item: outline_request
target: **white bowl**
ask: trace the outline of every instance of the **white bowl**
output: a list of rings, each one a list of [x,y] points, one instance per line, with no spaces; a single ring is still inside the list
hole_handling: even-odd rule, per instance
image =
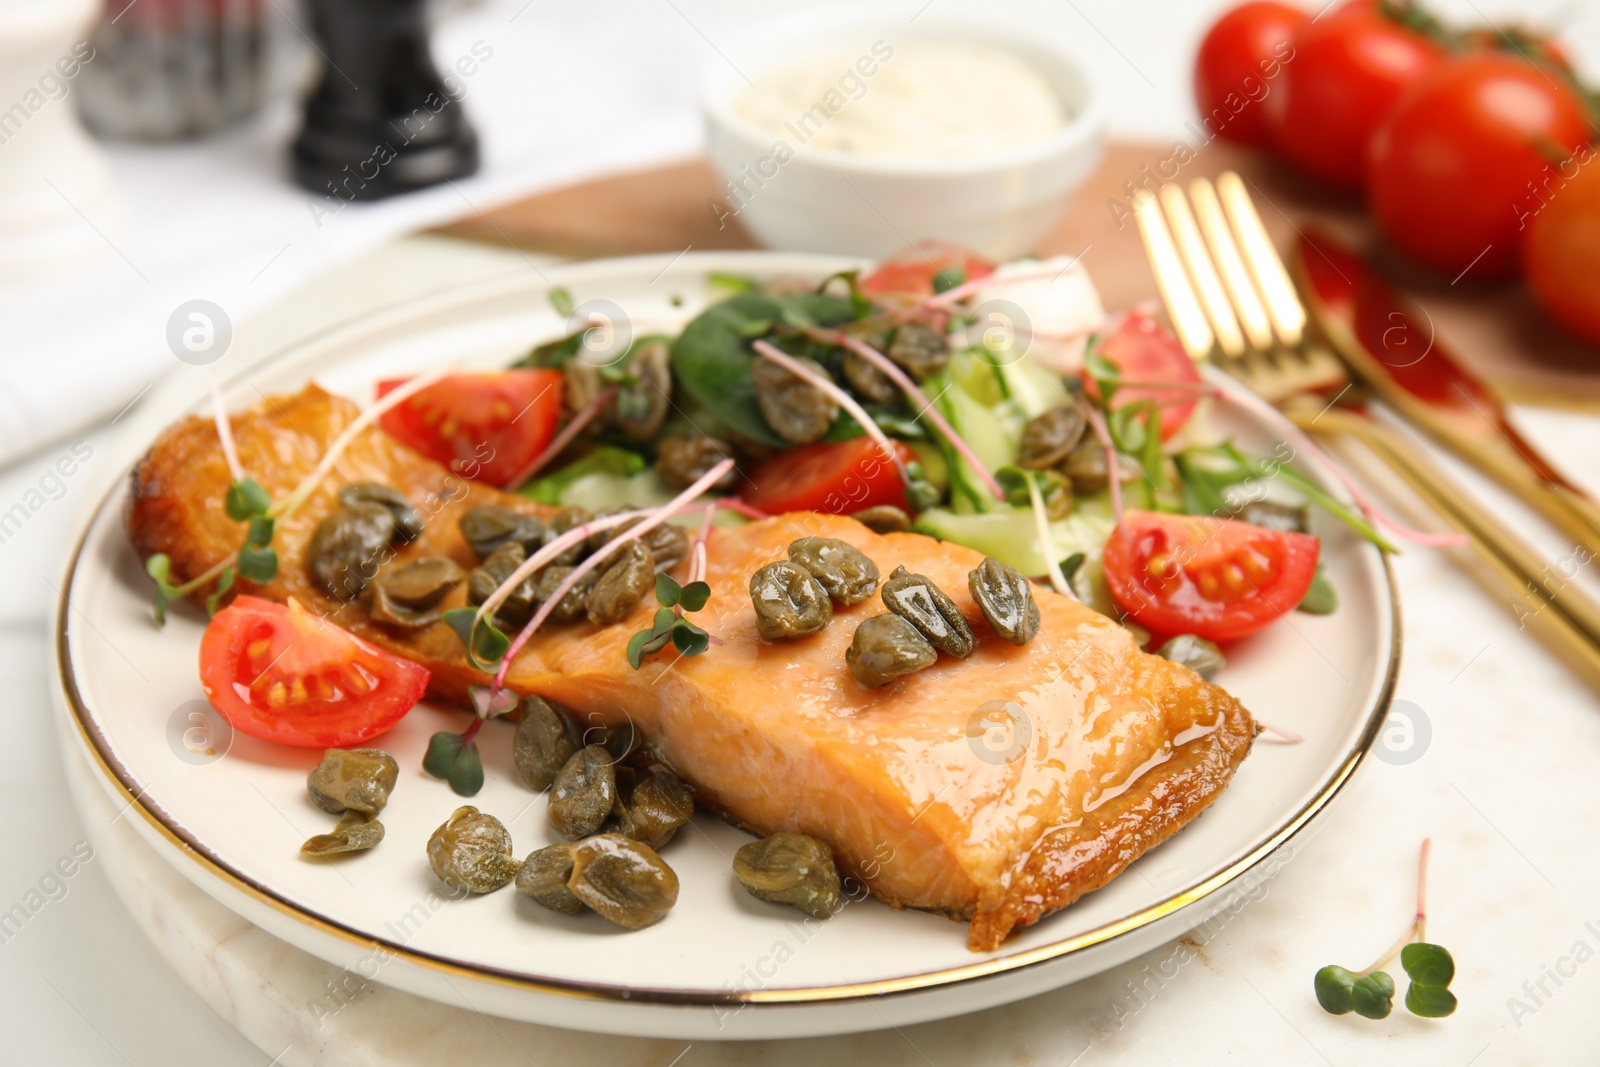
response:
[[[765,245],[778,250],[840,253],[881,257],[918,240],[953,240],[997,260],[1031,251],[1062,214],[1070,196],[1097,166],[1103,147],[1103,114],[1098,93],[1085,64],[1037,28],[927,15],[913,22],[812,15],[770,23],[744,37],[724,42],[719,56],[710,60],[702,81],[702,102],[707,121],[709,153],[720,174],[730,207],[716,210],[722,222],[734,215]],[[774,65],[810,54],[836,54],[856,49],[866,56],[877,40],[893,46],[924,42],[982,44],[1008,52],[1030,65],[1059,95],[1069,121],[1049,137],[999,152],[951,158],[906,158],[823,149],[778,136],[737,113],[736,100],[758,74]]]

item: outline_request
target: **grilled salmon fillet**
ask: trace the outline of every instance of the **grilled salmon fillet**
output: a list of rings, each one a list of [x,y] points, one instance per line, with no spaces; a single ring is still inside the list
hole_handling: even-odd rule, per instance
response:
[[[885,902],[970,920],[969,947],[993,951],[1009,933],[1099,888],[1216,799],[1251,746],[1256,724],[1235,698],[1181,666],[1141,651],[1117,623],[1049,590],[1038,591],[1041,631],[1026,647],[1014,647],[993,634],[967,591],[967,575],[983,558],[972,550],[911,533],[878,535],[848,517],[797,512],[714,533],[708,545],[709,606],[696,617],[720,642],[699,658],[679,659],[670,650],[633,671],[626,662],[625,644],[654,614],[649,597],[616,626],[547,626],[523,649],[508,675],[510,687],[567,705],[592,723],[632,721],[705,804],[755,833],[804,832],[831,844],[839,863]],[[932,667],[878,690],[863,688],[845,665],[845,653],[858,622],[884,609],[877,598],[837,611],[826,631],[798,640],[768,645],[757,636],[747,583],[756,568],[784,556],[791,540],[810,535],[837,538],[859,547],[886,575],[897,565],[928,576],[955,600],[980,640],[966,661],[943,657]],[[456,528],[465,508],[483,502],[540,513],[552,510],[467,481],[373,429],[360,435],[306,505],[280,525],[274,541],[282,564],[273,583],[241,590],[280,600],[292,597],[378,645],[428,666],[433,697],[460,703],[467,685],[487,680],[466,665],[458,637],[444,624],[403,632],[370,621],[363,606],[328,599],[308,578],[305,556],[311,533],[348,481],[385,482],[410,497],[426,519],[425,533],[396,556],[445,555],[470,568],[476,560]],[[223,510],[229,474],[211,421],[193,417],[170,428],[136,467],[126,522],[140,555],[163,552],[172,559],[175,580],[200,573],[236,548],[243,531]],[[310,385],[297,396],[272,398],[232,419],[240,461],[274,499],[283,499],[357,413],[355,405]]]

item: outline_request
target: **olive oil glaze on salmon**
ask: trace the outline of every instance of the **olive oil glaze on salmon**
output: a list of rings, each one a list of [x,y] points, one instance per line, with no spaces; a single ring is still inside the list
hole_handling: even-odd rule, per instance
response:
[[[509,687],[565,704],[591,722],[632,721],[664,761],[695,788],[697,800],[756,833],[794,831],[818,837],[882,901],[969,920],[971,949],[993,951],[1007,935],[1105,884],[1215,800],[1249,750],[1257,725],[1234,697],[1176,663],[1142,652],[1118,623],[1047,589],[1036,592],[1043,625],[1031,643],[1016,648],[992,633],[967,591],[967,574],[983,557],[970,549],[910,533],[878,535],[850,518],[806,512],[784,515],[713,533],[708,545],[709,607],[697,617],[721,642],[699,657],[681,660],[669,651],[633,671],[624,653],[629,636],[650,624],[654,605],[647,596],[623,622],[607,627],[545,625],[507,673]],[[758,638],[747,586],[755,569],[784,557],[792,539],[815,535],[849,541],[888,574],[898,564],[932,579],[957,602],[980,641],[966,661],[943,657],[933,666],[876,691],[859,685],[844,658],[857,623],[884,609],[877,598],[837,610],[831,626],[810,637],[770,645]],[[498,504],[542,515],[553,509],[470,482],[370,428],[340,458],[335,471],[277,531],[278,576],[262,588],[241,580],[237,589],[282,601],[291,596],[369,641],[430,668],[432,697],[464,704],[466,686],[488,680],[467,665],[457,635],[444,623],[406,632],[372,622],[364,606],[330,600],[308,577],[305,554],[313,530],[348,481],[390,484],[417,504],[426,523],[422,537],[398,550],[396,561],[441,554],[470,569],[477,560],[456,527],[461,513],[474,504]],[[236,549],[242,530],[223,510],[230,475],[211,420],[190,417],[166,431],[135,469],[126,522],[140,556],[167,552],[175,581],[200,573]],[[271,398],[232,419],[241,464],[277,501],[289,493],[359,409],[313,385],[294,396]],[[460,589],[443,606],[463,603]]]

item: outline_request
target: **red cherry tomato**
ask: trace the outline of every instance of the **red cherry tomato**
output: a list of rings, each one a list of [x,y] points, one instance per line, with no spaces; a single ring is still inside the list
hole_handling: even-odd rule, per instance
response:
[[[1526,278],[1539,304],[1553,317],[1582,338],[1600,346],[1600,160],[1595,149],[1585,146],[1557,172],[1561,180],[1528,222],[1522,250]]]
[[[1124,380],[1132,382],[1148,382],[1202,384],[1200,372],[1172,332],[1146,312],[1135,309],[1126,313],[1114,331],[1100,341],[1095,352],[1118,367]],[[1144,400],[1154,400],[1161,405],[1161,435],[1164,440],[1172,437],[1190,418],[1200,398],[1200,391],[1191,389],[1123,386],[1114,391],[1112,409]],[[1083,376],[1086,392],[1095,399],[1099,400],[1099,388],[1086,369]]]
[[[469,478],[500,486],[519,474],[543,451],[554,435],[562,404],[562,377],[559,371],[544,369],[515,369],[506,371],[452,375],[420,391],[381,417],[380,426],[396,439]],[[377,392],[380,397],[403,384],[406,379],[380,381]]]
[[[1271,129],[1261,102],[1272,90],[1272,83],[1281,72],[1284,61],[1294,53],[1289,40],[1310,18],[1302,9],[1269,0],[1256,0],[1230,10],[1210,28],[1199,49],[1194,70],[1195,101],[1206,127],[1225,139],[1269,148],[1272,143]]]
[[[381,650],[291,601],[288,606],[252,596],[239,596],[209,621],[200,646],[200,679],[212,707],[237,730],[263,740],[303,747],[339,747],[363,742],[389,729],[423,697],[431,674],[426,668]]]
[[[985,277],[993,272],[993,265],[969,249],[950,242],[924,241],[913,245],[885,259],[875,271],[860,280],[861,290],[872,295],[895,293],[925,296],[933,293],[935,276],[947,268],[960,268],[964,273],[963,282]]]
[[[807,510],[838,514],[848,513],[883,504],[906,508],[904,489],[896,466],[888,461],[872,437],[864,436],[837,443],[822,443],[786,450],[763,462],[749,472],[750,484],[741,495],[748,504],[770,514]],[[904,444],[893,442],[903,463],[915,461],[915,454]]]
[[[1315,536],[1266,529],[1246,523],[1205,516],[1175,515],[1129,510],[1113,532],[1103,553],[1107,586],[1114,600],[1143,627],[1163,637],[1189,633],[1218,642],[1232,641],[1254,633],[1299,606],[1315,576],[1320,544]]]
[[[1453,278],[1469,268],[1473,279],[1505,278],[1514,272],[1524,218],[1539,209],[1546,176],[1557,176],[1557,166],[1593,136],[1584,102],[1557,73],[1497,52],[1481,52],[1446,63],[1409,91],[1378,131],[1373,143],[1368,186],[1373,210],[1386,236],[1414,259]]]
[[[1374,4],[1359,0],[1303,27],[1291,40],[1293,55],[1283,63],[1283,75],[1265,101],[1277,148],[1285,158],[1309,174],[1345,189],[1362,187],[1370,140],[1404,91],[1441,62],[1444,52],[1436,42],[1391,20]]]

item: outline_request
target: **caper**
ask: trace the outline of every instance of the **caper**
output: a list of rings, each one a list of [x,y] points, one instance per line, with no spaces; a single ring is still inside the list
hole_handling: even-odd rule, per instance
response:
[[[855,391],[866,399],[880,403],[892,403],[900,398],[900,390],[893,380],[873,363],[854,352],[846,350],[841,363],[841,370],[846,380]]]
[[[1004,639],[1015,645],[1024,645],[1036,635],[1041,623],[1040,612],[1033,596],[1031,583],[1016,570],[992,558],[986,559],[968,575],[969,590],[992,629]]]
[[[816,442],[826,435],[837,415],[838,407],[833,398],[806,380],[771,360],[757,359],[751,364],[750,378],[755,390],[758,407],[768,424],[777,435],[792,444],[801,445]],[[797,356],[796,361],[824,379],[828,377],[828,371],[813,360]]]
[[[1085,437],[1070,451],[1060,467],[1061,472],[1070,480],[1073,491],[1080,495],[1088,495],[1104,489],[1108,486],[1106,448],[1095,435]],[[1138,479],[1142,473],[1133,461],[1119,453],[1117,459],[1120,482],[1124,484]]]
[[[693,795],[685,784],[671,772],[663,768],[655,768],[634,787],[626,802],[619,805],[617,831],[658,850],[668,843],[679,828],[688,822],[694,811]]]
[[[1028,469],[1041,470],[1054,467],[1063,462],[1075,446],[1084,438],[1087,423],[1085,414],[1076,405],[1062,405],[1050,409],[1029,420],[1024,427],[1017,459],[1018,466]]]
[[[1254,501],[1244,505],[1233,517],[1238,520],[1268,529],[1286,532],[1309,533],[1309,515],[1307,507],[1287,505],[1270,501]]]
[[[654,586],[655,566],[650,550],[639,538],[625,543],[602,564],[600,576],[590,589],[585,599],[585,611],[590,622],[602,626],[619,622],[630,614],[648,589]]]
[[[667,434],[657,444],[656,470],[662,481],[672,488],[686,488],[707,474],[718,463],[734,454],[732,445],[719,438],[701,435]],[[729,489],[734,485],[737,474],[736,470],[731,470],[713,485],[714,489]]]
[[[561,365],[563,380],[563,400],[566,410],[573,413],[581,412],[596,401],[608,384],[602,379],[600,366],[586,358],[588,354],[581,346],[576,353]],[[587,334],[587,329],[578,336]]]
[[[536,517],[499,505],[477,505],[468,509],[459,520],[458,527],[463,537],[480,560],[485,560],[501,545],[513,541],[520,543],[526,553],[535,552],[543,543],[544,524]]]
[[[547,523],[544,536],[544,544],[548,545],[562,535],[591,520],[593,516],[587,509],[576,507],[567,507],[557,512]],[[552,565],[574,565],[586,555],[588,550],[586,542],[581,540],[569,546],[550,561]]]
[[[848,606],[870,598],[877,589],[879,572],[875,563],[854,546],[841,540],[818,537],[799,538],[789,545],[788,554],[791,561],[807,570],[837,603]]]
[[[594,569],[584,574],[572,588],[567,591],[549,615],[549,620],[559,625],[574,622],[586,615],[585,602],[590,589],[599,577]],[[553,564],[541,569],[535,589],[536,600],[542,604],[554,596],[555,591],[575,570],[574,566]]]
[[[384,838],[384,828],[376,815],[354,810],[344,812],[332,833],[315,835],[301,845],[301,854],[317,856],[337,854],[368,849],[377,845]]]
[[[530,788],[540,792],[551,786],[562,768],[575,752],[562,715],[543,699],[530,695],[522,700],[522,717],[514,734],[513,751],[514,762],[520,776]]]
[[[447,821],[434,832],[426,847],[431,868],[438,877],[449,885],[475,893],[486,893],[498,889],[514,878],[520,866],[513,857],[511,836],[499,820],[470,806],[462,806],[454,811]]]
[[[417,509],[407,497],[391,487],[378,483],[350,483],[342,488],[337,497],[340,504],[347,507],[362,502],[376,503],[389,509],[395,521],[394,539],[409,542],[420,536],[424,528],[424,522]]]
[[[619,834],[602,834],[586,839],[573,847],[573,870],[568,883],[569,889],[582,902],[611,922],[631,930],[641,929],[660,921],[676,902],[680,886],[676,875],[651,847]]]
[[[896,330],[895,335],[886,352],[887,356],[918,380],[937,373],[945,367],[949,358],[949,347],[945,335],[938,330],[919,322],[911,321],[903,324]]]
[[[620,387],[617,396],[607,405],[606,420],[628,438],[637,442],[649,442],[660,430],[669,411],[672,383],[670,361],[670,345],[662,340],[652,340],[642,344],[628,361],[625,369],[631,382]]]
[[[469,573],[467,599],[472,606],[482,605],[525,561],[525,552],[521,542],[507,541],[494,550],[482,564]],[[517,584],[496,609],[496,619],[513,627],[520,627],[530,619],[538,599],[536,580],[530,575]]]
[[[517,891],[530,897],[545,908],[570,914],[580,913],[586,905],[568,888],[574,866],[573,845],[566,843],[556,843],[530,853],[517,872],[515,886]]]
[[[841,895],[840,877],[830,849],[818,839],[796,833],[779,833],[741,846],[733,859],[733,870],[739,881],[751,895],[763,901],[791,905],[817,919],[827,919],[839,908]]]
[[[380,503],[361,502],[337,509],[324,518],[315,529],[308,548],[309,570],[315,582],[331,596],[345,600],[354,600],[359,597],[369,580],[375,575],[395,533],[395,520],[392,512]]]
[[[908,531],[911,526],[910,518],[905,511],[892,505],[877,505],[853,513],[849,516],[877,533],[882,534]]]
[[[682,527],[666,521],[652,528],[640,539],[649,549],[657,572],[668,570],[687,556],[690,542],[687,532]],[[594,550],[625,533],[645,519],[641,516],[612,529],[598,532],[589,539],[590,551]]]
[[[911,573],[901,566],[893,572],[883,588],[881,595],[883,601],[890,611],[912,623],[935,649],[958,658],[967,658],[975,648],[975,636],[964,615],[956,604],[925,575]]]
[[[846,656],[846,662],[858,680],[870,688],[877,688],[931,665],[937,660],[937,651],[915,626],[897,614],[885,613],[866,619],[857,628]]]
[[[1216,644],[1204,638],[1191,634],[1182,634],[1168,640],[1157,651],[1157,655],[1187,667],[1209,682],[1226,664],[1225,657]]]
[[[1072,485],[1065,476],[1055,470],[1031,471],[1027,476],[1033,480],[1038,489],[1047,518],[1053,521],[1069,517],[1074,509],[1075,499]],[[1031,494],[1023,492],[1020,506],[1031,506]]]
[[[313,802],[324,811],[337,814],[350,810],[371,814],[381,812],[397,783],[398,767],[396,760],[386,751],[379,749],[353,749],[329,748],[307,779],[308,791]]]
[[[616,796],[616,785],[612,756],[601,745],[587,745],[570,757],[556,776],[551,788],[548,816],[551,825],[570,838],[580,838],[598,831],[612,811]]]
[[[374,620],[391,626],[413,628],[427,626],[439,620],[441,613],[432,609],[457,585],[465,578],[464,572],[452,561],[443,557],[423,557],[382,573],[368,587],[371,595],[370,614]]]
[[[832,619],[832,603],[826,591],[806,569],[787,561],[775,561],[757,570],[750,579],[749,590],[755,612],[757,631],[762,638],[770,641],[804,636],[824,629]]]

